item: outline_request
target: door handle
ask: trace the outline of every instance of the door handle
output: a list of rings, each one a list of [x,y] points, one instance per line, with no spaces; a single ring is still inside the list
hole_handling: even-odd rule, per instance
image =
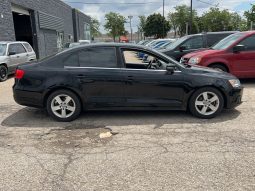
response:
[[[16,58],[19,58],[21,56],[16,56]]]

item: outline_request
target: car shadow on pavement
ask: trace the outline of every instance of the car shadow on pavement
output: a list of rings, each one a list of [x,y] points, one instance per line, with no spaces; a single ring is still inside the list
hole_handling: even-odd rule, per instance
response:
[[[50,127],[48,128],[57,127],[64,128],[72,126],[81,126],[81,128],[97,128],[111,126],[141,125],[154,125],[156,129],[166,124],[204,124],[217,123],[229,121],[237,118],[241,113],[237,110],[224,110],[220,115],[213,119],[199,119],[192,116],[188,112],[178,111],[95,111],[85,112],[76,120],[72,122],[65,123],[57,122],[50,118],[45,110],[31,108],[25,107],[6,118],[2,121],[1,125],[5,127],[29,127],[33,128],[40,127]]]

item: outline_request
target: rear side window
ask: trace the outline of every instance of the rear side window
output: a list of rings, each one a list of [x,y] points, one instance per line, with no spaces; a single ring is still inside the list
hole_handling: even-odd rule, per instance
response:
[[[15,52],[17,54],[26,53],[26,51],[23,45],[19,43],[14,43],[16,44],[10,44],[9,47],[9,52]]]
[[[33,50],[31,46],[29,46],[31,45],[27,43],[23,43],[23,44],[27,50],[29,52],[33,52]]]
[[[240,42],[239,45],[243,45],[245,47],[245,51],[254,51],[255,49],[255,35],[253,35],[249,37]]]
[[[116,50],[115,48],[107,47],[94,47],[96,48],[91,48],[83,50],[79,52],[79,62],[81,67],[95,67],[112,68],[116,68],[117,66]]]

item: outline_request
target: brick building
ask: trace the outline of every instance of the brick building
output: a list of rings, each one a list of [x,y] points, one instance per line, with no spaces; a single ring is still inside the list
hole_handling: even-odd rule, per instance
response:
[[[81,40],[90,40],[90,17],[75,9],[74,9],[60,0],[0,0],[0,41],[27,41],[32,45],[36,52],[38,57],[42,58],[56,52],[62,48],[65,43]]]

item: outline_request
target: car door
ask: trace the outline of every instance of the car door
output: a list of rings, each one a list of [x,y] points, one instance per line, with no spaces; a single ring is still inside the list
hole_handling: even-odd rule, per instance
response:
[[[203,36],[201,35],[197,36],[193,36],[185,41],[174,50],[174,56],[177,61],[180,61],[181,57],[188,53],[193,52],[200,49],[204,48],[204,43]]]
[[[148,108],[162,109],[166,108],[179,109],[182,107],[183,98],[184,94],[183,77],[181,70],[177,70],[173,73],[166,72],[166,69],[159,68],[149,69],[146,68],[142,69],[145,64],[148,65],[148,63],[144,63],[136,57],[136,52],[143,52],[142,50],[134,49],[121,49],[123,60],[123,75],[125,78],[125,89],[124,89],[126,101],[126,107],[134,107],[141,108],[145,107]],[[154,57],[165,63],[165,60],[161,60],[161,58],[151,54],[148,52],[144,52],[151,57]]]
[[[123,91],[124,79],[121,73],[121,69],[118,65],[115,47],[97,47],[93,48],[84,48],[78,52],[79,63],[79,67],[75,67],[75,70],[69,70],[75,77],[81,89],[83,94],[86,101],[86,108],[94,108],[117,107],[122,106],[125,100]],[[71,69],[74,67],[66,67]]]
[[[230,62],[232,67],[233,73],[232,71],[233,74],[238,76],[239,77],[245,77],[245,78],[249,77],[254,78],[255,76],[255,35],[253,35],[246,38],[237,44],[237,46],[239,45],[244,46],[244,50],[240,52],[232,53],[232,55],[230,58]]]

